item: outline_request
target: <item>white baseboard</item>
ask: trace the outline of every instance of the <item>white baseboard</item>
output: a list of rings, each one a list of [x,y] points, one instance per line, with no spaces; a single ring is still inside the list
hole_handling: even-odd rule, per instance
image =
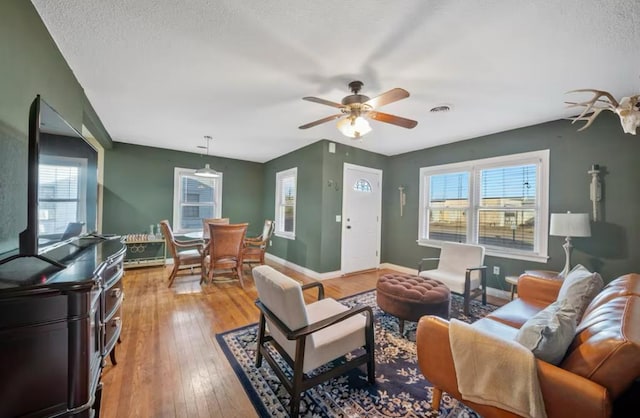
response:
[[[289,261],[276,256],[269,253],[265,253],[265,258],[289,268],[314,279],[318,280],[322,280],[339,277],[341,276],[341,271],[328,272],[324,273],[319,273],[310,269],[303,267]]]

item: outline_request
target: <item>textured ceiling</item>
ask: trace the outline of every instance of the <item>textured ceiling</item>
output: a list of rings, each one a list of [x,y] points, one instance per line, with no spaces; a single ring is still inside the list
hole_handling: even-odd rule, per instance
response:
[[[263,162],[323,138],[388,155],[392,155],[562,118],[574,113],[564,107],[565,91],[580,88],[606,89],[619,98],[640,92],[640,2],[636,0],[536,0],[362,1],[332,0],[314,1],[214,0],[165,1],[151,0],[33,0],[34,4],[111,136],[117,141],[199,153],[206,134],[213,137],[210,154]],[[362,93],[372,97],[397,86],[410,91],[411,97],[384,107],[380,110],[419,121],[412,131],[372,120],[373,131],[358,143],[341,135],[332,121],[304,131],[297,126],[336,113],[334,108],[300,100],[307,95],[338,102],[349,93],[347,83],[355,79],[364,81]],[[453,109],[447,113],[429,113],[429,108],[448,103]]]

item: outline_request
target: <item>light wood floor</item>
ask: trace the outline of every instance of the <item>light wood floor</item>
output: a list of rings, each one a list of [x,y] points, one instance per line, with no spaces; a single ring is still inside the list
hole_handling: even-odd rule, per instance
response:
[[[103,372],[104,387],[101,416],[106,418],[143,417],[256,417],[256,413],[215,338],[215,334],[256,322],[260,316],[254,304],[257,294],[250,273],[246,270],[244,292],[236,282],[199,285],[199,274],[189,275],[188,271],[178,276],[171,288],[167,288],[168,268],[150,267],[127,270],[124,279],[125,298],[122,311],[123,324],[122,341],[116,348],[117,366],[112,366],[109,361]],[[327,297],[340,298],[375,288],[377,278],[391,270],[379,270],[323,281]],[[272,263],[271,266],[304,283],[314,280],[294,271]]]

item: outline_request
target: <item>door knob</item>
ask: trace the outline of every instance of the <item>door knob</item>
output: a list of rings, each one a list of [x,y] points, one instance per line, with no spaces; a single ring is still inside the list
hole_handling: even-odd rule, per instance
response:
[[[351,229],[351,226],[349,225],[345,227],[348,229]]]

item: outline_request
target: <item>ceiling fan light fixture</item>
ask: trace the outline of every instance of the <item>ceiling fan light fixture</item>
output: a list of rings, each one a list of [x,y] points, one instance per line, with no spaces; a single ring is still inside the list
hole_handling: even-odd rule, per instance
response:
[[[221,176],[216,170],[212,169],[208,163],[206,163],[204,168],[202,168],[195,170],[194,175],[199,177],[212,178],[216,178]],[[206,149],[207,157],[209,154],[209,143],[212,138],[211,136],[204,136],[207,143]]]
[[[337,124],[338,129],[342,132],[342,134],[348,137],[358,139],[370,132],[372,129],[368,121],[362,116],[356,117],[351,117],[340,119]]]

